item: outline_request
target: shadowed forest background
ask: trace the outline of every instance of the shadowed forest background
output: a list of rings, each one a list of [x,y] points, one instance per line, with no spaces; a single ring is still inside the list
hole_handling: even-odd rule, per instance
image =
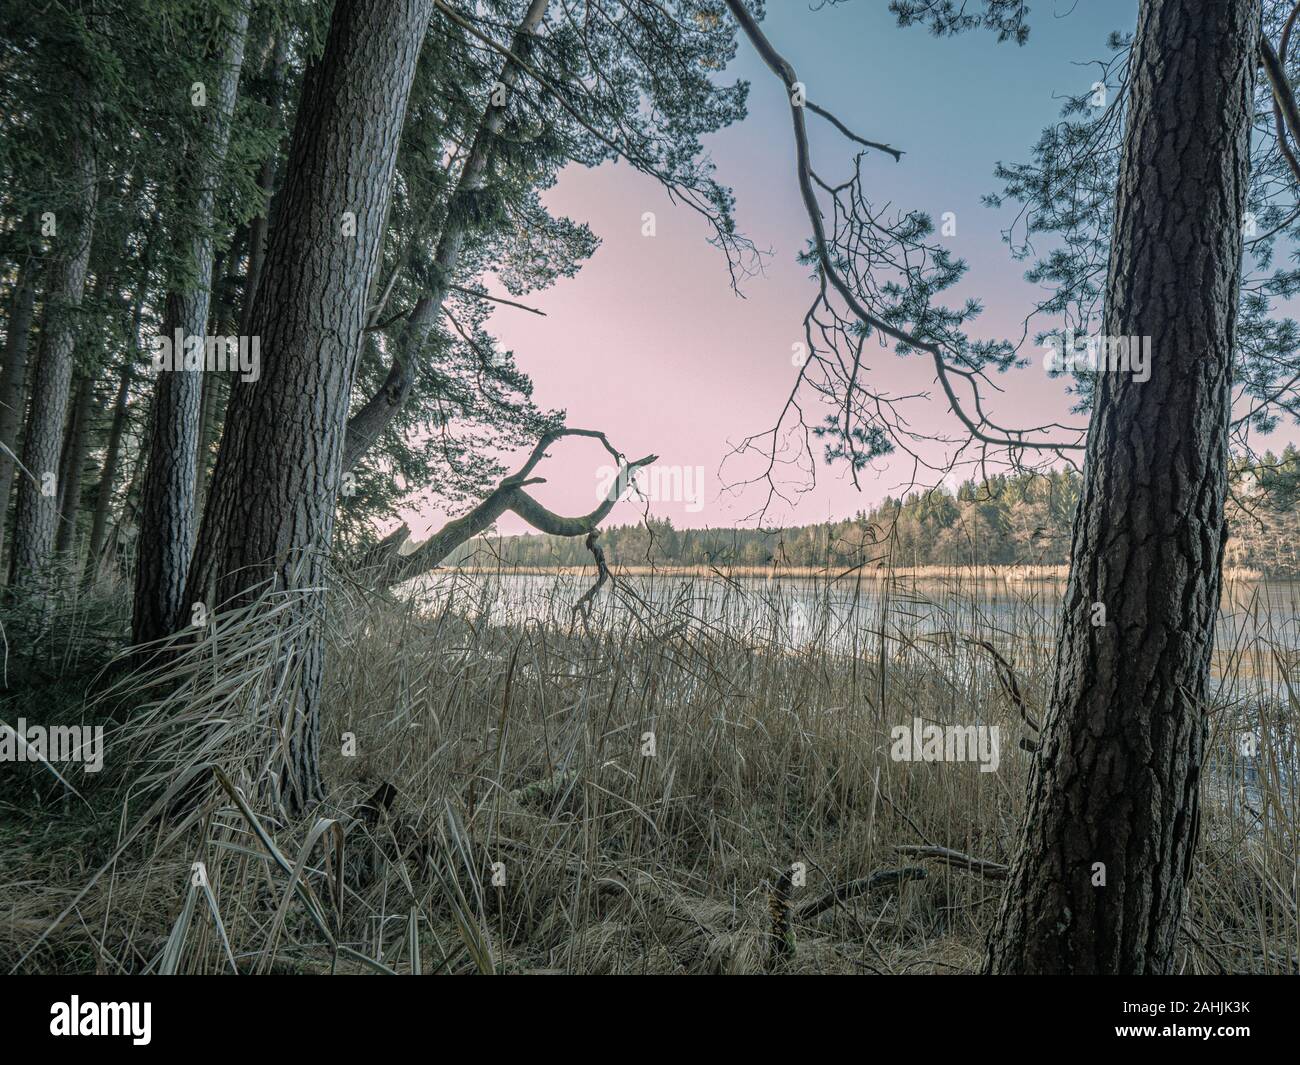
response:
[[[1086,13],[1018,0],[312,0],[59,0],[0,12],[0,633],[0,965],[17,974],[680,973],[1284,974],[1300,972],[1300,452],[1300,328],[1290,314],[1300,286],[1300,5],[1289,0],[1100,0]]]

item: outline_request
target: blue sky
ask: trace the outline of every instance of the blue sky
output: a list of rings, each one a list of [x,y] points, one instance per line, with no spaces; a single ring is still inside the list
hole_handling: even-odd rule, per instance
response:
[[[570,425],[604,429],[629,456],[657,453],[662,464],[705,472],[704,503],[656,502],[650,509],[682,526],[733,525],[748,519],[764,499],[760,491],[726,491],[746,470],[721,464],[735,442],[772,425],[795,378],[789,355],[813,292],[807,271],[794,262],[808,235],[795,184],[788,106],[783,88],[742,39],[737,59],[725,74],[751,81],[750,116],[706,142],[722,180],[736,191],[738,227],[772,255],[764,275],[743,284],[744,300],[732,293],[720,254],[706,245],[707,228],[690,210],[674,208],[656,184],[624,165],[566,169],[546,198],[552,209],[591,224],[603,244],[579,275],[529,299],[548,314],[543,319],[502,308],[492,325],[534,380],[539,403],[568,411]],[[935,39],[923,27],[898,28],[885,0],[855,0],[815,9],[803,0],[769,0],[765,31],[807,84],[809,98],[834,112],[860,134],[906,151],[900,164],[880,155],[869,164],[873,199],[938,217],[950,210],[958,217],[951,248],[971,266],[955,296],[979,298],[987,310],[972,334],[1017,337],[1036,294],[1000,236],[1014,208],[988,209],[980,198],[999,189],[992,174],[996,163],[1026,160],[1043,127],[1059,119],[1062,97],[1091,87],[1110,31],[1132,32],[1137,0],[1035,0],[1030,41],[1021,48],[986,31]],[[765,523],[804,523],[848,516],[899,490],[911,478],[911,466],[885,461],[852,485],[843,471],[819,465],[815,488],[793,474],[787,487],[791,503],[769,509]],[[563,512],[590,511],[604,455],[595,444],[569,443],[549,464],[538,498]],[[1007,392],[993,404],[1011,425],[1071,419],[1064,381],[1049,379],[1037,364],[1003,379]],[[828,125],[809,115],[814,155],[823,178],[842,181],[851,163],[853,149]],[[936,389],[921,363],[880,352],[874,359],[875,382],[897,392]],[[922,415],[939,428],[956,426],[937,397]],[[437,513],[410,514],[415,534],[443,519]],[[657,234],[647,241],[640,230],[644,211],[657,213]],[[624,502],[611,520],[636,521],[642,508]],[[526,531],[505,520],[502,532]]]

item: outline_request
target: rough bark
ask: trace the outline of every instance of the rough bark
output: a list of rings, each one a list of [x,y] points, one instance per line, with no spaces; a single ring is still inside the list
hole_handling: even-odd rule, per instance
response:
[[[172,353],[178,365],[159,373],[151,415],[150,447],[142,495],[132,622],[133,640],[137,644],[161,638],[175,631],[181,624],[186,582],[195,536],[195,468],[200,429],[202,370],[183,369],[182,352]],[[242,63],[248,20],[248,4],[240,4],[229,13],[215,58],[218,66],[216,89],[209,104],[205,134],[187,156],[189,210],[182,224],[179,273],[166,297],[162,336],[206,337],[211,278],[214,264],[213,215]]]
[[[463,248],[470,233],[469,212],[457,209],[458,203],[482,187],[492,155],[495,139],[505,119],[506,106],[497,107],[489,100],[451,197],[446,219],[435,253],[432,274],[435,280],[429,291],[419,299],[405,321],[395,343],[396,352],[383,385],[349,420],[343,465],[345,470],[352,469],[405,404],[415,380],[415,360],[441,314],[442,306],[455,279]],[[514,56],[525,56],[531,38],[544,17],[550,0],[532,0],[513,38],[510,50]],[[507,58],[497,80],[509,90],[515,86],[521,73],[517,64]]]
[[[10,586],[42,597],[47,593],[58,523],[57,475],[73,369],[73,354],[78,332],[78,313],[83,297],[95,223],[98,171],[91,143],[84,134],[74,139],[71,179],[74,190],[72,209],[55,219],[59,227],[59,256],[52,268],[45,320],[46,326],[33,374],[30,407],[22,455],[27,472],[20,478],[10,568]]]
[[[1166,973],[1172,965],[1195,842],[1205,729],[1204,710],[1224,548],[1231,362],[1238,298],[1253,86],[1260,19],[1259,0],[1142,0],[1131,66],[1128,113],[1116,205],[1104,320],[1106,335],[1152,337],[1149,381],[1123,373],[1101,373],[1089,432],[1083,493],[1074,528],[1071,570],[1062,612],[1055,680],[1040,751],[1031,772],[1024,834],[989,943],[988,971],[999,973]]]
[[[401,131],[416,65],[432,8],[432,0],[339,0],[334,9],[323,57],[306,74],[263,272],[254,300],[250,332],[261,337],[263,364],[260,380],[235,386],[199,537],[187,598],[215,607],[249,597],[266,582],[291,593],[301,624],[286,642],[284,669],[295,671],[286,691],[274,771],[289,807],[308,805],[320,796],[318,715],[323,658],[319,619],[325,562],[333,532],[349,394],[365,319],[366,298],[378,264]]]
[[[14,456],[18,454],[18,432],[25,406],[29,349],[37,290],[38,259],[33,255],[25,258],[21,265],[12,298],[11,311],[8,322],[3,368],[0,372],[0,549],[3,548],[8,507],[15,471]]]

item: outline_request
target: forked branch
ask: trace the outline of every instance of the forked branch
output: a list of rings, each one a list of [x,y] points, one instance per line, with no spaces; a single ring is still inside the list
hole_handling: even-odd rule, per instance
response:
[[[591,536],[630,485],[637,470],[658,460],[655,454],[630,462],[609,442],[605,434],[596,430],[561,428],[544,435],[518,470],[503,479],[489,495],[464,515],[449,522],[408,554],[402,554],[401,549],[409,538],[409,529],[404,525],[388,537],[366,560],[377,572],[377,582],[389,586],[416,577],[436,567],[460,546],[487,530],[505,513],[514,513],[540,532],[563,537]],[[545,482],[545,478],[530,476],[552,445],[565,437],[583,437],[597,440],[617,463],[618,475],[605,497],[595,509],[586,515],[571,517],[557,514],[544,506],[525,491],[527,487]]]

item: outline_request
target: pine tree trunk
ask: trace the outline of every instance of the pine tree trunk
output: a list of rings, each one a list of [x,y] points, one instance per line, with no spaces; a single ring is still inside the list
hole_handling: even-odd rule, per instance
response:
[[[95,224],[98,172],[92,147],[83,133],[74,139],[71,179],[76,190],[73,210],[57,215],[60,255],[52,270],[45,314],[46,327],[34,369],[30,407],[23,448],[23,463],[31,475],[20,476],[10,567],[10,586],[44,598],[48,593],[59,516],[57,481],[73,368],[73,355],[78,332],[78,313],[83,297]]]
[[[195,452],[195,482],[193,496],[191,531],[196,534],[201,514],[206,482],[207,469],[206,457],[209,448],[214,399],[214,388],[218,373],[205,370],[200,371],[200,401]],[[221,318],[223,304],[227,296],[228,276],[225,270],[225,256],[219,252],[215,256],[211,279],[211,294],[208,330],[213,335],[219,336],[228,335],[229,331],[222,328]],[[236,258],[235,250],[232,246],[230,257],[232,261]]]
[[[1119,179],[1104,320],[1108,337],[1151,337],[1150,379],[1141,383],[1125,372],[1100,374],[1089,434],[1082,501],[1075,522],[1070,576],[1062,611],[1055,681],[1041,749],[1031,772],[1024,834],[989,943],[988,972],[1161,974],[1171,971],[1195,840],[1205,731],[1204,710],[1224,550],[1231,365],[1238,301],[1255,60],[1260,30],[1259,0],[1142,0],[1131,66],[1127,123]]]
[[[135,644],[167,636],[181,626],[186,582],[195,534],[195,470],[200,428],[202,369],[181,369],[183,352],[172,353],[179,365],[159,373],[151,417],[150,449],[143,490],[139,530],[132,629]],[[183,221],[185,246],[181,255],[188,268],[167,295],[162,336],[206,337],[214,248],[212,226],[216,195],[228,141],[248,25],[248,4],[242,3],[230,11],[218,55],[220,69],[205,136],[196,147],[185,170],[192,175],[189,190],[191,210]]]
[[[72,399],[72,410],[67,430],[59,477],[59,522],[55,550],[58,555],[66,554],[73,546],[76,528],[76,519],[80,504],[81,482],[89,446],[89,423],[94,395],[94,378],[87,374],[77,380]]]
[[[105,456],[97,491],[85,567],[85,580],[92,583],[99,576],[103,546],[111,504],[114,484],[120,457],[122,439],[127,420],[129,391],[132,375],[132,359],[138,347],[133,345],[121,370],[105,451]],[[138,336],[140,302],[138,301],[134,335]]]
[[[273,149],[263,161],[259,171],[258,185],[263,197],[264,208],[251,222],[249,228],[248,265],[240,318],[240,334],[249,334],[251,326],[251,312],[255,294],[262,274],[272,197],[277,169],[277,149]],[[287,33],[281,32],[277,36],[273,47],[269,73],[271,83],[268,95],[268,105],[277,118],[283,103],[287,78],[288,48]]]
[[[376,441],[407,400],[415,379],[415,364],[421,350],[441,314],[442,307],[459,268],[463,247],[470,233],[470,212],[464,209],[464,201],[481,189],[507,109],[489,99],[450,201],[445,222],[435,252],[430,290],[415,304],[396,341],[397,352],[383,386],[349,420],[343,467],[349,471]],[[510,51],[513,56],[526,56],[533,35],[545,15],[550,0],[532,0],[513,36]],[[508,90],[513,88],[521,74],[518,64],[507,58],[497,81]]]
[[[251,334],[260,336],[263,364],[260,380],[235,387],[200,532],[187,599],[216,607],[251,597],[264,582],[296,594],[298,629],[287,639],[283,668],[295,672],[279,726],[288,744],[277,751],[275,772],[288,806],[309,805],[323,794],[319,773],[319,706],[323,650],[320,632],[321,589],[334,523],[349,395],[365,319],[367,297],[379,259],[399,141],[418,56],[432,10],[432,0],[340,0],[335,6],[323,57],[306,73],[281,194],[252,311]]]
[[[214,370],[203,375],[202,393],[196,459],[193,528],[196,534],[206,500],[213,448],[228,392],[228,381],[234,374]],[[236,317],[234,293],[238,285],[238,263],[241,258],[242,241],[238,235],[231,247],[224,274],[218,268],[213,271],[213,293],[221,293],[212,312],[212,327],[214,335],[227,336],[236,335]]]
[[[29,349],[37,290],[36,281],[39,261],[33,254],[22,261],[12,300],[12,308],[8,322],[3,368],[0,372],[0,549],[3,549],[8,508],[16,468],[12,456],[18,454],[18,433],[25,407]]]

